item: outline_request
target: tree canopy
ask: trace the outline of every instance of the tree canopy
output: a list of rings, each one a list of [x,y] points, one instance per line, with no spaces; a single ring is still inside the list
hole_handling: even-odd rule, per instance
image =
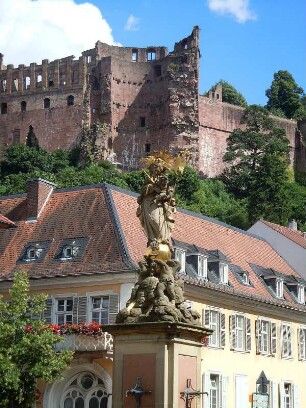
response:
[[[21,271],[15,274],[10,296],[9,302],[5,301],[0,296],[0,408],[32,408],[35,400],[35,394],[38,378],[50,382],[60,378],[61,373],[68,365],[72,357],[72,352],[67,351],[56,352],[54,346],[60,341],[60,337],[53,333],[53,330],[48,327],[43,319],[34,319],[30,316],[43,314],[46,296],[42,294],[29,296],[29,281],[26,273]]]
[[[282,111],[286,118],[291,119],[301,119],[306,117],[306,112],[302,100],[304,93],[303,89],[296,83],[292,75],[288,71],[284,70],[280,70],[274,74],[274,78],[270,87],[266,91],[266,96],[268,97],[268,101],[266,107],[272,113],[279,116]]]
[[[243,107],[247,107],[247,102],[243,95],[233,86],[228,82],[224,80],[221,80],[211,87],[209,91],[215,91],[218,84],[222,85],[222,101],[231,104]]]
[[[253,221],[259,218],[265,218],[278,223],[285,222],[289,215],[289,209],[285,212],[286,202],[286,189],[288,181],[287,172],[289,164],[289,142],[286,136],[284,129],[277,127],[266,109],[256,105],[252,105],[247,108],[242,116],[241,123],[245,125],[245,130],[239,129],[234,130],[228,139],[227,150],[223,160],[230,165],[224,172],[223,177],[231,191],[238,197],[248,199],[249,215],[251,220]]]

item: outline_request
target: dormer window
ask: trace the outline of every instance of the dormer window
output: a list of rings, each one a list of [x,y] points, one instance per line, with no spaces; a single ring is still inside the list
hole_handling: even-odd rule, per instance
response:
[[[79,237],[75,238],[68,238],[61,241],[58,248],[57,252],[55,256],[55,259],[61,262],[76,262],[81,260],[89,238],[85,237]]]
[[[305,304],[305,287],[301,285],[298,285],[298,302],[301,304]]]
[[[204,279],[207,279],[207,257],[205,257],[201,255],[199,255],[198,258],[198,276]]]
[[[180,272],[185,272],[186,260],[186,251],[181,249],[176,248],[175,251],[175,259],[180,262],[181,266]]]
[[[73,250],[72,246],[67,246],[63,248],[63,257],[66,258],[72,258],[73,254]]]
[[[35,249],[31,248],[29,248],[27,252],[27,259],[32,260],[33,258],[34,260],[36,256],[36,252]]]
[[[242,282],[246,285],[249,285],[250,284],[249,275],[247,273],[243,272],[241,275]]]
[[[219,273],[220,283],[224,284],[228,284],[228,264],[222,263],[220,261],[219,268]]]
[[[283,298],[283,280],[279,279],[276,279],[275,291],[277,299],[278,298]]]
[[[43,252],[43,249],[38,247],[34,247],[32,246],[28,248],[26,252],[25,259],[27,261],[32,261],[36,260],[40,258]]]

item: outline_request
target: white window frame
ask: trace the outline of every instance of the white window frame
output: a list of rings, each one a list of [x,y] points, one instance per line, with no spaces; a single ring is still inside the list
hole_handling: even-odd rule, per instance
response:
[[[211,402],[211,377],[213,376],[217,377],[218,384],[217,397],[218,399],[217,404],[217,408],[227,408],[227,395],[228,377],[222,373],[218,371],[209,371],[203,374],[203,382],[202,389],[208,394],[204,394],[202,400],[202,408],[212,408]]]
[[[281,381],[279,385],[280,389],[280,408],[299,408],[298,403],[298,386],[293,383],[292,381],[288,380],[283,380],[285,381]],[[289,386],[289,393],[286,393],[286,386]]]
[[[208,266],[207,257],[206,257],[202,255],[198,255],[198,276],[203,279],[207,279]]]
[[[241,275],[241,278],[242,280],[245,285],[250,285],[249,275],[245,272],[244,271]]]
[[[226,330],[225,319],[225,315],[220,309],[216,308],[210,308],[210,307],[203,310],[203,325],[210,328],[210,329],[214,330],[211,336],[208,337],[208,346],[214,348],[225,348],[225,336]],[[213,314],[216,318],[214,322],[212,318]]]
[[[245,315],[240,313],[234,312],[231,316],[230,328],[231,338],[231,348],[233,351],[242,352],[246,353],[251,352],[252,342],[252,337],[251,319]]]
[[[186,251],[182,249],[178,248],[176,248],[175,251],[175,259],[180,262],[181,266],[180,272],[185,272],[186,264]]]
[[[58,321],[57,316],[60,314],[65,314],[63,313],[57,313],[58,309],[58,301],[71,299],[73,303],[72,304],[72,308],[71,313],[66,313],[72,315],[72,322],[73,324],[74,317],[73,313],[74,305],[74,300],[77,296],[77,294],[75,293],[65,293],[61,294],[56,294],[52,295],[52,304],[51,319],[52,323],[57,324],[58,324]]]
[[[276,297],[280,299],[283,299],[284,296],[283,281],[282,279],[276,279],[275,288]]]
[[[221,262],[220,261],[219,267],[219,271],[220,283],[227,285],[228,283],[228,264]]]
[[[287,359],[292,359],[292,329],[291,324],[286,322],[282,322],[281,325],[281,350],[282,350],[281,354],[282,358]]]
[[[298,285],[297,292],[298,290],[297,296],[298,294],[297,298],[298,296],[298,302],[301,304],[305,304],[305,287],[302,285]]]

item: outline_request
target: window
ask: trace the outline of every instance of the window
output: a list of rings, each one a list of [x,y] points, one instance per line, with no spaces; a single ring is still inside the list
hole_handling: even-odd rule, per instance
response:
[[[68,245],[64,247],[63,250],[63,257],[66,258],[72,258],[73,256],[73,247]]]
[[[36,87],[42,87],[42,75],[40,74],[38,74],[36,78]]]
[[[89,55],[85,58],[87,58],[87,63],[91,63],[92,61],[92,57],[93,56]]]
[[[276,297],[279,298],[283,298],[283,280],[279,279],[277,279],[276,282]]]
[[[299,360],[304,361],[306,360],[306,328],[302,328],[304,327],[298,329],[298,356]]]
[[[147,51],[147,61],[152,61],[156,60],[156,50],[154,49],[150,49],[148,50]]]
[[[160,77],[161,75],[161,71],[162,73],[161,69],[161,65],[158,65],[154,66],[154,72],[156,77]]]
[[[207,279],[207,257],[205,257],[201,255],[199,255],[198,258],[198,276],[204,279]]]
[[[59,324],[58,325],[66,323],[72,323],[73,321],[73,300],[72,298],[69,298],[65,299],[55,299],[55,324]]]
[[[230,326],[231,336],[231,346],[232,350],[238,351],[249,352],[251,351],[251,322],[249,318],[246,318],[244,315],[236,314],[231,316],[231,322]]]
[[[27,252],[27,259],[35,259],[36,255],[36,253],[35,249],[31,248],[29,248]]]
[[[205,407],[210,408],[227,408],[226,400],[227,394],[227,386],[228,378],[219,373],[209,372],[204,375],[204,390],[207,394],[207,400],[205,396]]]
[[[228,265],[223,263],[220,263],[219,267],[219,271],[220,283],[227,284],[228,284]]]
[[[0,91],[2,92],[6,92],[7,86],[7,82],[4,78],[4,80],[1,80],[0,85]]]
[[[256,324],[256,342],[257,350],[256,350],[258,354],[267,355],[275,355],[276,353],[277,340],[276,329],[276,323],[270,322],[269,320],[261,319],[257,319]]]
[[[175,259],[180,262],[181,266],[180,272],[185,272],[186,260],[186,251],[181,249],[176,248],[175,251]]]
[[[242,282],[246,285],[250,285],[249,276],[247,273],[243,272],[241,275]]]
[[[291,338],[292,338],[291,333],[291,325],[286,323],[282,323],[281,328],[281,334],[282,354],[282,358],[290,358],[292,357],[292,353]]]
[[[8,110],[7,103],[4,103],[4,101],[1,105],[1,114],[7,114]]]
[[[151,150],[151,144],[149,143],[145,143],[145,153],[149,153]]]
[[[61,73],[60,76],[60,84],[61,86],[65,86],[66,84],[66,75],[65,73]]]
[[[31,261],[36,260],[40,258],[43,252],[43,248],[35,247],[30,246],[27,250],[25,256],[25,260],[27,261]]]
[[[54,81],[53,76],[51,73],[48,77],[48,85],[49,87],[53,87],[54,85]]]
[[[30,89],[31,79],[30,81],[30,76],[26,76],[24,79],[24,89],[26,90]]]
[[[145,127],[146,125],[146,118],[144,117],[140,117],[140,127]]]
[[[14,92],[18,91],[18,78],[12,78],[11,89],[12,92]]]
[[[133,62],[137,62],[138,58],[138,51],[137,49],[133,49],[132,52],[132,60]]]
[[[90,310],[92,318],[91,320],[100,324],[108,324],[109,301],[109,296],[99,296],[95,297],[95,296],[90,298],[90,305],[91,303]]]
[[[74,104],[74,97],[73,95],[69,95],[67,98],[67,105],[69,106],[73,106]]]
[[[13,132],[13,138],[12,143],[13,145],[21,143],[20,142],[20,129],[14,129]]]
[[[219,310],[213,309],[206,309],[204,313],[204,324],[208,327],[213,330],[213,333],[209,336],[208,341],[208,345],[212,347],[218,347],[225,348],[225,314],[220,312]]]
[[[26,101],[22,101],[20,104],[20,106],[21,112],[25,112],[27,109],[27,102]]]
[[[298,285],[298,302],[301,304],[305,304],[305,287],[301,285]]]
[[[45,98],[44,101],[44,107],[45,109],[50,108],[50,99],[49,98]]]
[[[108,402],[108,396],[104,382],[94,374],[90,372],[82,372],[71,378],[71,379],[66,386],[62,394],[62,400],[61,398],[60,408],[107,408]]]

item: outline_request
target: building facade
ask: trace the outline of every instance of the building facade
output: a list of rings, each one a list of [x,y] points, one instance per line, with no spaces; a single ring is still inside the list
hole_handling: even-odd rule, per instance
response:
[[[301,408],[306,405],[305,374],[306,361],[305,288],[306,282],[264,239],[207,217],[184,210],[178,210],[173,235],[174,254],[182,266],[180,275],[185,287],[186,301],[202,315],[202,324],[214,330],[206,345],[202,347],[202,383],[192,385],[206,394],[194,401],[194,407],[215,408],[252,408],[252,399],[263,393],[271,408]],[[117,311],[125,306],[137,277],[138,263],[146,248],[146,237],[136,216],[137,203],[135,194],[107,184],[59,189],[44,179],[29,180],[27,193],[13,196],[0,197],[0,291],[6,296],[11,284],[12,274],[21,268],[29,273],[32,293],[47,293],[48,297],[44,319],[53,324],[91,322],[110,324],[115,322]],[[117,391],[112,388],[112,336],[106,332],[97,340],[84,336],[67,336],[59,345],[76,351],[70,367],[63,374],[64,380],[51,384],[41,384],[36,407],[52,408],[83,407],[111,407],[112,396]],[[123,395],[123,407],[128,402]],[[142,406],[146,406],[144,396]]]
[[[73,55],[53,61],[43,60],[41,64],[33,63],[27,67],[21,64],[16,68],[12,65],[4,66],[2,53],[0,59],[0,154],[8,147],[16,143],[24,143],[34,133],[41,147],[48,150],[54,150],[58,148],[69,149],[80,145],[88,149],[95,159],[109,159],[121,164],[124,171],[138,168],[139,159],[156,150],[179,150],[186,147],[192,154],[194,167],[208,177],[219,175],[224,167],[222,159],[226,149],[227,138],[234,129],[239,127],[243,108],[222,102],[222,91],[220,87],[208,96],[199,95],[199,75],[200,51],[199,28],[195,26],[191,34],[174,45],[173,51],[169,52],[166,47],[152,46],[146,48],[110,46],[98,41],[94,48],[83,52],[77,60]],[[305,156],[302,134],[295,121],[276,118],[279,125],[285,129],[290,145],[291,163],[300,171],[305,171]]]

